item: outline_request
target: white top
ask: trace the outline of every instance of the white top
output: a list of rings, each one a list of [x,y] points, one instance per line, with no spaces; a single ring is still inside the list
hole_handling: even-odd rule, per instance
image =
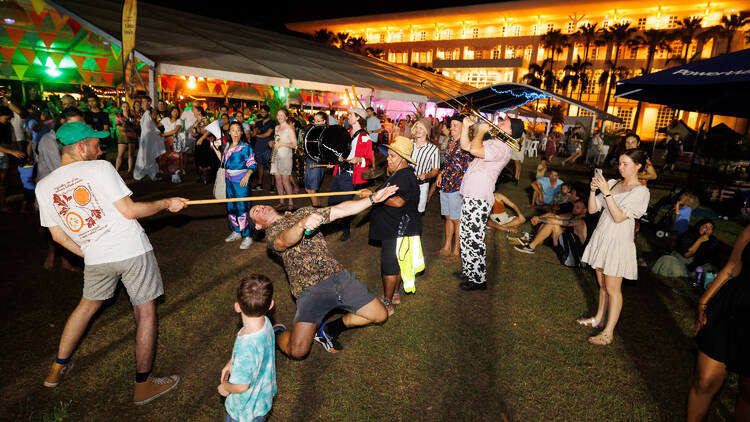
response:
[[[184,123],[184,127],[189,129],[190,128],[194,125],[197,120],[192,110],[184,110],[181,115],[180,118]],[[187,136],[191,136],[190,132],[188,132]]]
[[[35,192],[39,204],[41,225],[45,227],[60,226],[70,238],[81,247],[86,265],[92,265],[120,261],[141,255],[153,249],[143,229],[136,219],[126,219],[113,204],[132,193],[109,161],[99,160],[76,162],[60,167],[38,182]]]
[[[170,121],[170,118],[166,117],[162,119],[160,123],[164,126],[164,133],[166,133],[170,132],[174,130],[178,127],[182,127],[182,121],[183,120],[177,119],[174,123]]]
[[[20,142],[24,141],[26,137],[24,128],[25,124],[25,119],[20,116],[19,114],[14,111],[13,116],[10,121],[15,139],[16,142]]]
[[[41,137],[38,144],[38,150],[37,181],[41,180],[60,166],[61,156],[60,148],[56,140],[56,136],[54,131],[50,130]]]
[[[370,135],[373,142],[377,143],[378,139],[378,133],[374,133],[372,132],[382,128],[380,121],[377,117],[373,116],[366,119],[366,129]]]

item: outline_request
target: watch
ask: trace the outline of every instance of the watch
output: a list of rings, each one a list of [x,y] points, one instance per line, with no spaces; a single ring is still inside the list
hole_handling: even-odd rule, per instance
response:
[[[375,205],[375,202],[371,194],[369,197],[368,197],[371,203],[371,205]]]

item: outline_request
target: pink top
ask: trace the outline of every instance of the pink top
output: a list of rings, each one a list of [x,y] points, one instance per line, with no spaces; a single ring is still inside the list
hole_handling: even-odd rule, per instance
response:
[[[491,205],[494,204],[494,192],[496,179],[510,160],[511,154],[511,148],[506,144],[496,139],[492,139],[483,142],[485,158],[474,158],[469,165],[464,175],[461,187],[460,192],[463,197],[483,200]]]

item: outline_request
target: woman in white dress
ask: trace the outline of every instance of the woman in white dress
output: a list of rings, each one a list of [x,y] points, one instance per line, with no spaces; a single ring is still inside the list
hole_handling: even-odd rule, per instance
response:
[[[289,120],[289,111],[283,108],[276,113],[278,124],[275,129],[274,140],[269,145],[273,147],[270,173],[274,175],[279,195],[293,194],[290,178],[293,166],[293,152],[297,145],[297,139],[294,128]],[[292,199],[288,199],[288,206],[285,208],[290,211],[294,208]],[[283,199],[276,208],[284,208]]]
[[[173,174],[178,175],[171,181],[176,182],[181,181],[179,172],[181,171],[183,176],[185,171],[184,155],[182,152],[184,144],[178,146],[175,141],[177,133],[182,130],[183,122],[180,118],[181,113],[178,107],[174,106],[169,108],[170,117],[164,117],[160,122],[165,131],[161,135],[164,139],[166,153],[161,159],[162,172],[168,174]],[[177,163],[174,163],[174,158],[177,158]]]
[[[165,152],[165,148],[164,141],[155,123],[154,117],[157,113],[151,107],[151,99],[147,97],[142,98],[143,114],[141,118],[141,132],[139,142],[139,148],[133,174],[136,181],[148,176],[151,180],[155,180],[159,170],[157,159]]]
[[[599,303],[595,317],[579,319],[578,323],[585,326],[601,328],[606,319],[606,324],[598,335],[589,338],[590,343],[598,345],[607,345],[612,342],[614,329],[618,321],[623,303],[621,288],[623,278],[637,280],[638,268],[634,238],[634,222],[645,213],[649,203],[650,195],[649,190],[638,180],[638,173],[645,164],[646,156],[639,150],[631,149],[624,152],[619,158],[619,170],[622,180],[605,180],[602,175],[596,174],[591,182],[591,190],[588,201],[588,211],[592,214],[603,210],[597,225],[583,254],[582,261],[592,266],[595,270],[599,288]]]

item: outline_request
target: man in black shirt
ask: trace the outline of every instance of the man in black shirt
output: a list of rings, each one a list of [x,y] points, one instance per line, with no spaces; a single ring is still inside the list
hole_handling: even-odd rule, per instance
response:
[[[85,112],[84,116],[85,122],[95,130],[98,131],[109,131],[110,125],[109,115],[100,108],[99,98],[94,94],[90,94],[85,98],[89,107],[89,110]]]
[[[407,138],[399,136],[390,144],[378,146],[387,157],[388,170],[390,174],[383,186],[395,185],[399,187],[398,191],[386,201],[373,207],[370,219],[370,239],[382,241],[381,258],[381,272],[384,290],[384,296],[382,300],[390,315],[394,312],[393,303],[400,304],[400,296],[398,289],[401,282],[401,272],[396,251],[397,240],[401,237],[417,236],[421,235],[421,214],[417,211],[420,195],[418,181],[410,164],[414,164],[411,154],[413,149],[413,143]]]

